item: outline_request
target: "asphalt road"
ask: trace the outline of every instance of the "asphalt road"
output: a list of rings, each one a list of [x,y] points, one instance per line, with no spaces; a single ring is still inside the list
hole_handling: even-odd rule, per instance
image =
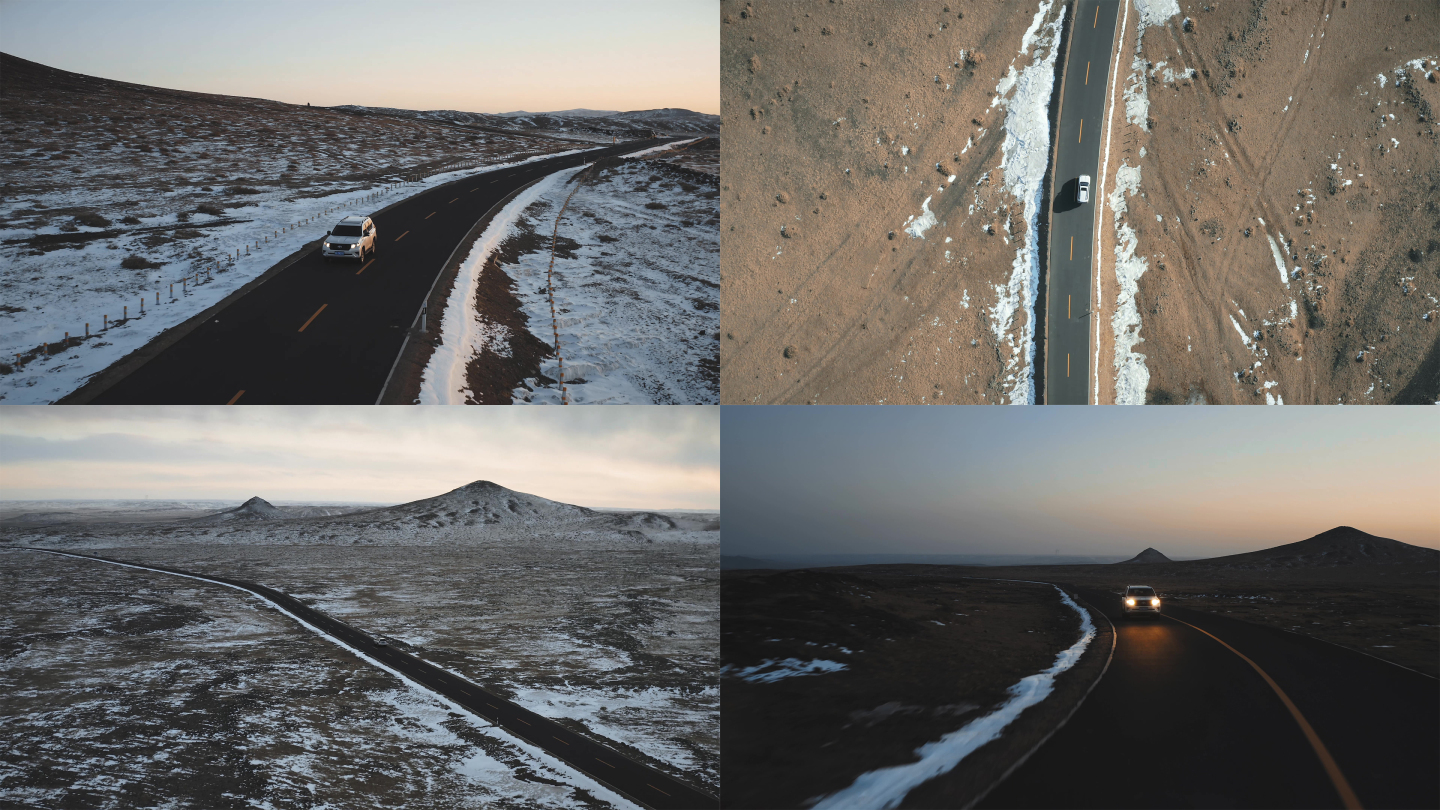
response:
[[[1440,690],[1435,679],[1320,641],[1208,613],[1163,606],[1163,616],[1123,619],[1119,595],[1080,589],[1081,595],[1117,625],[1117,645],[1108,671],[1070,721],[977,806],[999,808],[1323,808],[1344,806],[1341,795],[1300,725],[1268,683],[1234,651],[1177,618],[1214,635],[1256,663],[1286,693],[1326,749],[1363,808],[1440,807]]]
[[[1046,404],[1086,404],[1090,401],[1092,264],[1094,249],[1095,200],[1100,182],[1099,164],[1109,75],[1119,3],[1115,0],[1078,0],[1071,26],[1058,126],[1051,215],[1047,307],[1047,343],[1045,397]],[[1080,175],[1091,176],[1091,200],[1085,204],[1077,203],[1077,182]]]
[[[560,169],[677,140],[668,138],[628,143],[487,172],[423,192],[373,216],[379,238],[377,254],[371,263],[341,262],[325,263],[319,254],[319,240],[333,223],[318,222],[311,252],[228,307],[91,401],[101,404],[375,404],[417,312],[454,248],[490,208],[517,188]]]
[[[237,586],[261,596],[354,649],[398,671],[513,734],[528,741],[643,806],[664,810],[719,807],[718,799],[682,783],[661,772],[612,750],[461,678],[391,646],[380,647],[373,638],[285,594],[252,582],[188,572],[157,565],[141,565],[112,558],[45,550],[50,553],[121,564]]]

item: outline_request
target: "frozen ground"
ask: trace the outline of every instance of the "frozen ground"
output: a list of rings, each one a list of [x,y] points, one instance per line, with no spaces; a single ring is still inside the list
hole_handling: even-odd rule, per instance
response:
[[[569,720],[574,730],[612,740],[656,767],[711,791],[718,789],[718,636],[719,514],[712,513],[597,512],[478,482],[440,496],[393,507],[337,515],[220,522],[203,518],[151,523],[84,523],[9,527],[0,530],[0,547],[22,545],[91,551],[125,560],[252,580],[292,595],[364,631],[386,637],[410,651],[550,717]]]
[[[518,358],[514,331],[497,320],[477,291],[486,286],[481,274],[500,272],[514,281],[513,297],[531,336],[553,350],[558,333],[559,353],[540,358],[537,367],[522,369],[510,397],[515,403],[560,404],[561,360],[569,402],[576,404],[693,404],[718,402],[719,254],[718,181],[714,175],[670,163],[678,157],[667,146],[644,159],[603,160],[589,169],[557,172],[516,198],[481,236],[463,265],[446,310],[444,335],[425,373],[421,402],[477,402],[474,392],[489,387],[496,365],[485,360]],[[552,277],[550,263],[555,220],[563,205]],[[553,277],[555,311],[551,312],[550,282]]]
[[[350,655],[257,601],[221,586],[40,553],[0,549],[0,710],[0,803],[17,806],[113,808],[145,806],[226,808],[333,807],[582,807],[631,806],[585,777],[477,718],[451,711],[447,704]]]
[[[50,403],[166,329],[198,313],[325,232],[345,212],[370,213],[421,189],[462,176],[460,171],[437,173],[447,165],[500,166],[584,148],[584,144],[522,133],[465,130],[430,120],[348,114],[337,110],[151,88],[65,73],[3,55],[4,108],[0,113],[0,162],[6,179],[0,195],[0,402]],[[63,349],[66,332],[80,344]],[[400,178],[419,176],[424,180],[397,185]]]

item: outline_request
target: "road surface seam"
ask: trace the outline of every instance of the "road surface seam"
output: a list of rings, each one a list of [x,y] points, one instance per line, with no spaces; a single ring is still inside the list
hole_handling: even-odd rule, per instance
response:
[[[1026,762],[1030,757],[1050,740],[1060,729],[1064,727],[1079,709],[1107,673],[1116,648],[1118,634],[1109,617],[1086,600],[1077,591],[1074,595],[1089,606],[1095,613],[1104,617],[1111,628],[1112,646],[1102,670],[1065,717],[1052,729],[986,788],[964,806],[964,810],[969,810],[979,804],[991,792],[1008,778]],[[1046,583],[1058,588],[1054,583]]]
[[[1258,664],[1218,637],[1194,625],[1169,615],[1161,613],[1162,617],[1178,622],[1198,631],[1213,639],[1235,654],[1252,667],[1274,691],[1295,720],[1320,761],[1346,808],[1350,810],[1358,810],[1363,807],[1351,787],[1326,747],[1300,711],[1283,690]]]
[[[150,572],[182,577],[212,584],[216,584],[246,593],[263,601],[305,628],[351,653],[365,662],[421,689],[459,710],[501,729],[509,731],[501,723],[500,719],[492,720],[457,702],[423,681],[420,676],[407,675],[388,665],[375,659],[366,653],[331,633],[321,629],[260,592],[253,590],[243,585],[178,571],[152,567],[94,556],[85,555],[49,549],[27,548],[27,550],[98,562]],[[577,773],[592,780],[614,792],[618,796],[633,802],[643,807],[655,807],[652,803],[644,801],[617,786],[612,784],[557,753],[540,748],[540,752],[551,757],[571,768]],[[608,751],[644,770],[675,782],[679,786],[689,789],[703,796],[703,792],[682,783],[670,776],[651,767],[627,758],[614,751]],[[362,636],[373,637],[325,614],[321,613],[327,619]],[[537,743],[518,731],[510,731],[519,735],[521,739],[539,747]],[[656,790],[669,797],[672,795],[645,781],[646,786]],[[584,736],[576,735],[593,745],[603,748],[601,744]],[[533,724],[525,720],[517,714],[514,719],[533,728]],[[517,711],[530,711],[512,702],[511,704]],[[433,667],[434,665],[416,656],[410,656],[423,663]],[[538,715],[555,726],[555,722]]]

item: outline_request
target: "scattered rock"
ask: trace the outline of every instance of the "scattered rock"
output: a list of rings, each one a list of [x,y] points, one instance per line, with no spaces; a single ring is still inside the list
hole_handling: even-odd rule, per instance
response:
[[[781,191],[776,196],[777,201],[783,204],[787,204],[790,200],[790,196],[785,192]]]
[[[783,356],[788,359],[793,359],[798,353],[797,347],[790,345],[784,348],[783,352]]]

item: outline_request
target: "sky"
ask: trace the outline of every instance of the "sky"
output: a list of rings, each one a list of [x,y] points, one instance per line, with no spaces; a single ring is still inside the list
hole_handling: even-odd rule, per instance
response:
[[[303,0],[232,2],[201,0],[0,0],[0,50],[48,66],[99,77],[167,88],[327,106],[350,104],[423,110],[452,109],[470,112],[552,111],[579,108],[625,111],[672,107],[719,114],[719,10],[713,0],[549,0],[479,0],[396,2]]]
[[[716,509],[719,504],[719,416],[715,406],[631,406],[608,408],[427,408],[359,406],[299,407],[267,406],[254,408],[119,406],[92,409],[40,406],[0,407],[0,500],[151,498],[244,500],[256,495],[272,502],[400,503],[434,496],[481,479],[515,490],[581,506],[645,509]]]
[[[722,507],[726,515],[725,554],[750,556],[873,553],[936,554],[1135,554],[1149,546],[1175,558],[1222,556],[1299,541],[1342,524],[1426,548],[1440,548],[1440,425],[1433,410],[1419,407],[1359,408],[1332,406],[1268,408],[1240,407],[1166,408],[801,407],[783,406],[722,409]]]

